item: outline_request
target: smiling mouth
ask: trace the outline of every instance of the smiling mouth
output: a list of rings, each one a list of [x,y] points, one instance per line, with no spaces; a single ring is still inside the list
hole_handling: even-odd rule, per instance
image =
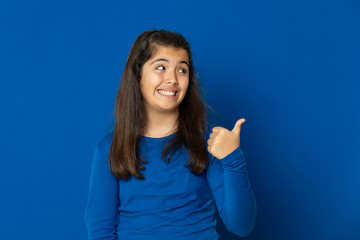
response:
[[[170,96],[175,96],[177,92],[178,91],[172,91],[158,90],[158,91],[161,95]]]

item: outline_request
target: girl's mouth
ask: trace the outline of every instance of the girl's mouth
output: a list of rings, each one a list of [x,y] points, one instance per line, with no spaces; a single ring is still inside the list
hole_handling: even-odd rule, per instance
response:
[[[175,96],[177,93],[177,91],[169,91],[161,90],[161,89],[157,91],[162,95],[169,96]]]

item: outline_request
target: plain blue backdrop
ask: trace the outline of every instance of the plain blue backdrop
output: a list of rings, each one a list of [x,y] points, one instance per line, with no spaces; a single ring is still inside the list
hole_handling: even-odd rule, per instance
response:
[[[241,145],[245,152],[251,180],[258,204],[258,215],[254,231],[246,239],[267,240],[360,239],[360,138],[359,134],[360,28],[360,2],[355,0],[287,1],[283,0],[203,1],[38,1],[5,0],[0,2],[0,145],[0,240],[35,239],[69,239],[86,240],[86,231],[83,220],[87,197],[91,163],[96,142],[112,127],[113,105],[120,79],[131,45],[140,33],[151,28],[172,30],[183,34],[192,46],[195,64],[206,91],[206,101],[219,113],[214,118],[224,127],[231,129],[238,118],[247,118],[241,133]],[[220,224],[219,231],[225,239],[240,239],[226,232]]]

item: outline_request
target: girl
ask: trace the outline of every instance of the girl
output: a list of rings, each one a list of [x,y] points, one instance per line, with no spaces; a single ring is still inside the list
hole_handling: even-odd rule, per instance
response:
[[[184,239],[210,240],[219,238],[216,228],[215,212],[217,207],[220,217],[229,231],[243,237],[249,234],[253,228],[256,212],[256,202],[248,177],[243,152],[240,147],[240,129],[244,119],[238,120],[232,132],[219,126],[212,128],[212,133],[208,134],[206,118],[206,108],[200,96],[200,89],[193,65],[189,44],[181,35],[163,30],[151,30],[143,33],[137,38],[130,52],[121,80],[115,106],[115,123],[114,130],[99,141],[94,155],[90,183],[90,188],[85,219],[89,239],[163,239],[167,240]]]

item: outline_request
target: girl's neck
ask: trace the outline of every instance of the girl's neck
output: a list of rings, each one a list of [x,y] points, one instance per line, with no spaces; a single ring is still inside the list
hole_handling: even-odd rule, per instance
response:
[[[172,134],[177,131],[178,124],[177,119],[178,121],[178,110],[177,112],[170,114],[147,114],[147,123],[145,129],[144,136],[148,137],[157,138],[165,137]]]

